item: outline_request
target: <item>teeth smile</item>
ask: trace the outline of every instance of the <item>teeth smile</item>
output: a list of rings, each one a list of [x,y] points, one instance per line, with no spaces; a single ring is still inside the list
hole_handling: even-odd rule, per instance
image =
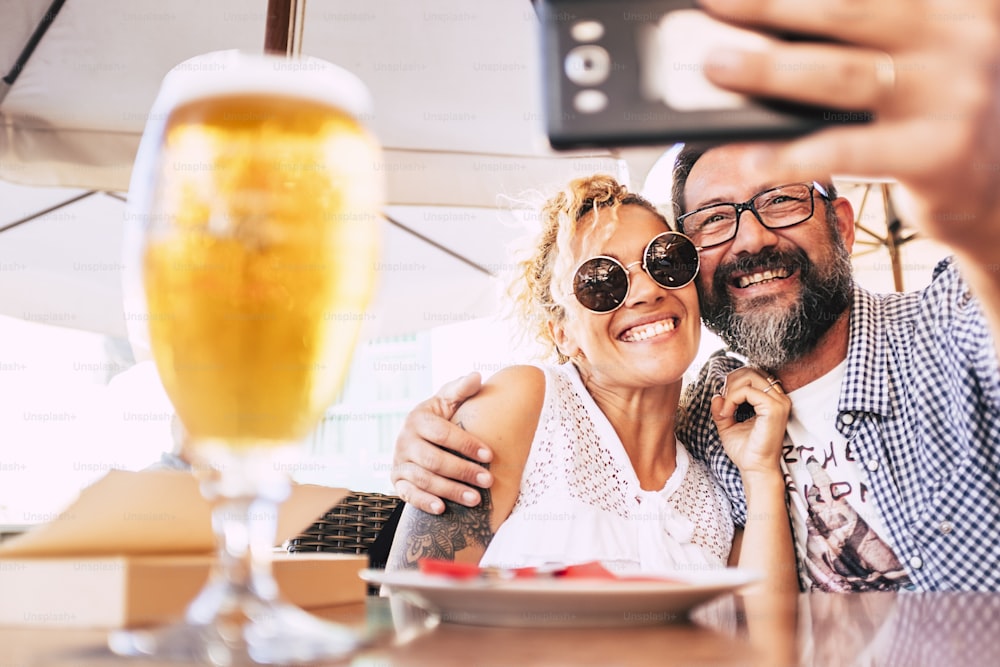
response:
[[[757,273],[747,276],[740,277],[737,282],[739,288],[745,288],[749,286],[764,283],[776,279],[780,279],[787,278],[790,274],[789,270],[781,268]]]
[[[625,342],[639,342],[664,333],[674,330],[676,325],[674,319],[666,319],[629,329],[620,336],[620,339]]]

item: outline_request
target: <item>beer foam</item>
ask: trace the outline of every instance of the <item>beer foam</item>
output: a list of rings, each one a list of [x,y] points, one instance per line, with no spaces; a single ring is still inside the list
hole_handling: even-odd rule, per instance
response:
[[[289,57],[246,53],[236,50],[225,50],[195,56],[175,66],[164,78],[151,115],[162,118],[179,105],[195,100],[239,94],[264,94],[313,100],[331,105],[358,119],[371,114],[371,97],[365,84],[354,74],[325,60],[309,56]]]

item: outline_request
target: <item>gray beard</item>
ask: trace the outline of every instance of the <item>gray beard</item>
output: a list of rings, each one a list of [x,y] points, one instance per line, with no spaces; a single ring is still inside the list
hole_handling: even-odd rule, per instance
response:
[[[699,284],[702,317],[707,327],[722,338],[732,350],[746,357],[750,363],[764,369],[775,370],[800,359],[814,349],[821,338],[850,306],[853,286],[852,271],[849,254],[838,237],[835,241],[834,258],[825,270],[812,263],[802,250],[787,252],[769,251],[720,266],[715,273],[710,294]],[[747,304],[747,313],[737,314],[728,289],[733,273],[778,267],[797,268],[802,289],[800,299],[790,307],[781,310],[768,306],[771,300],[765,297]]]

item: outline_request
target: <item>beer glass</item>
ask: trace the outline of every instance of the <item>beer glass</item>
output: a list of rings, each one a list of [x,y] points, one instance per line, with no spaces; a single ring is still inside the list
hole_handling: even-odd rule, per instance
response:
[[[183,62],[165,77],[140,144],[129,194],[130,220],[143,224],[135,259],[141,263],[150,348],[165,388],[190,439],[188,451],[202,479],[201,490],[212,503],[219,558],[208,583],[188,609],[184,623],[165,627],[112,633],[108,643],[116,653],[183,659],[222,665],[246,662],[284,664],[344,656],[357,645],[353,634],[281,600],[271,574],[270,555],[275,537],[277,506],[288,493],[297,445],[315,426],[340,389],[373,288],[379,212],[382,201],[378,144],[361,123],[369,103],[365,86],[351,74],[324,61],[220,52]]]

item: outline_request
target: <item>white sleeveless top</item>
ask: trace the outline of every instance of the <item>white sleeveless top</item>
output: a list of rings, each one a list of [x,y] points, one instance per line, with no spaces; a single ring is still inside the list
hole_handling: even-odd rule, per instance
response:
[[[546,379],[544,402],[512,513],[500,527],[481,560],[481,566],[506,567],[538,566],[548,563],[570,564],[598,560],[610,569],[624,573],[725,567],[732,544],[734,530],[729,501],[702,462],[691,459],[681,442],[677,442],[676,469],[660,491],[643,491],[625,449],[610,423],[586,389],[575,366],[569,364],[541,367]]]

